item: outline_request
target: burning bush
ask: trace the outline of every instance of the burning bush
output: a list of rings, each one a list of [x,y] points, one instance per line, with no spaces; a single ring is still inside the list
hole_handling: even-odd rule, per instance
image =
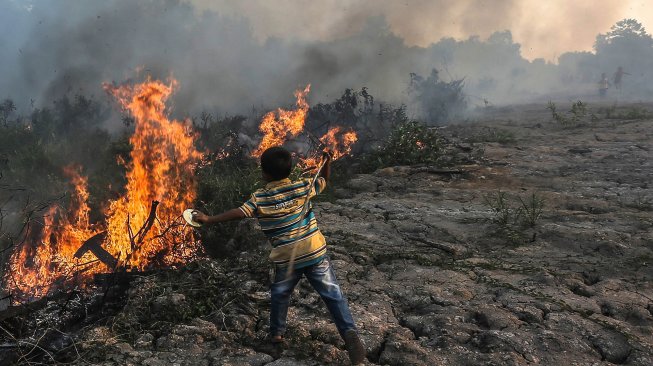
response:
[[[168,266],[183,263],[197,252],[198,244],[175,221],[181,211],[192,204],[195,194],[193,169],[202,155],[196,150],[194,137],[186,123],[167,119],[165,102],[175,86],[174,80],[169,84],[148,80],[137,85],[106,86],[107,90],[135,120],[134,132],[129,138],[129,159],[121,161],[126,170],[126,186],[122,194],[103,204],[103,218],[97,222],[90,220],[88,178],[79,173],[80,169],[67,169],[67,174],[75,188],[64,213],[54,205],[46,205],[42,210],[47,211],[42,228],[27,226],[21,233],[24,239],[21,245],[14,250],[8,264],[9,268],[4,275],[3,288],[13,291],[16,298],[31,299],[47,294],[55,284],[64,282],[80,273],[87,275],[101,271],[136,268],[140,270],[159,265]],[[95,103],[79,96],[72,104],[67,98],[55,107],[56,115],[47,110],[38,110],[33,113],[30,125],[20,126],[30,132],[21,134],[27,141],[26,147],[18,145],[24,152],[16,153],[12,163],[22,166],[20,158],[43,157],[53,171],[63,170],[62,160],[77,162],[86,167],[100,164],[92,160],[97,154],[98,147],[110,152],[110,135],[92,124],[98,122],[102,109]],[[11,177],[23,184],[42,182],[47,185],[48,171],[41,168],[28,178],[13,173]],[[88,251],[77,251],[98,237],[92,250],[99,261],[92,257]],[[47,192],[61,188],[48,187]],[[60,150],[58,154],[53,151],[54,146]]]
[[[333,125],[337,124],[356,131],[359,142],[354,150],[355,154],[366,151],[375,143],[382,141],[394,126],[408,121],[406,114],[406,106],[402,105],[398,107],[385,103],[376,103],[374,96],[365,87],[358,91],[346,88],[341,97],[330,103],[320,103],[310,108],[307,120],[307,128],[314,133],[324,133],[331,129]]]

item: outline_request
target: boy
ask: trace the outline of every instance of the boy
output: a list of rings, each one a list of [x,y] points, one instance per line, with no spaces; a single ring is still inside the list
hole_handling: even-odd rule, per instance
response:
[[[255,216],[272,245],[270,259],[275,267],[271,289],[270,334],[273,345],[282,345],[290,297],[301,276],[306,276],[312,286],[320,295],[330,312],[338,330],[345,343],[352,365],[362,363],[365,358],[365,350],[359,338],[346,300],[338,284],[332,267],[326,253],[326,240],[319,230],[311,205],[307,211],[303,210],[305,201],[322,192],[330,175],[330,156],[325,154],[326,163],[321,170],[314,187],[310,188],[311,180],[305,179],[293,182],[288,178],[292,169],[292,158],[290,152],[281,147],[271,147],[261,154],[261,164],[263,179],[267,183],[265,187],[256,191],[242,206],[215,216],[208,216],[202,213],[194,215],[194,220],[201,223],[215,223]]]

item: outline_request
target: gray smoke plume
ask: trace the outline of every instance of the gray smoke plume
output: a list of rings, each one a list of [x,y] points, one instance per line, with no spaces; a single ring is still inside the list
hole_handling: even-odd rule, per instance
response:
[[[367,87],[379,100],[410,105],[411,98],[407,93],[411,72],[426,76],[435,68],[444,80],[464,79],[466,92],[472,104],[532,101],[557,95],[567,97],[593,93],[601,72],[612,73],[619,64],[587,65],[587,54],[565,58],[567,64],[558,66],[539,59],[528,61],[522,57],[520,45],[513,40],[511,32],[499,30],[485,39],[474,37],[461,40],[447,38],[423,47],[411,45],[395,33],[395,28],[415,39],[421,27],[428,30],[448,22],[461,22],[460,29],[488,33],[490,28],[501,25],[501,17],[520,17],[520,2],[509,1],[498,7],[483,1],[470,1],[446,7],[446,2],[413,1],[409,3],[411,11],[397,2],[382,1],[381,12],[369,1],[363,7],[360,2],[341,1],[343,8],[336,14],[315,6],[308,14],[293,13],[291,5],[298,2],[244,2],[242,6],[220,0],[208,9],[206,1],[154,0],[143,1],[113,0],[98,2],[32,0],[24,2],[5,0],[0,13],[0,63],[0,98],[13,98],[21,109],[45,105],[64,94],[102,95],[101,82],[124,80],[146,74],[158,78],[175,77],[181,86],[175,97],[175,114],[183,116],[208,108],[223,113],[245,113],[255,109],[289,105],[294,89],[312,83],[311,103],[334,100],[346,88]],[[319,40],[303,37],[265,38],[260,34],[261,26],[236,13],[243,9],[251,13],[270,11],[271,3],[281,8],[279,21],[311,23],[311,17],[332,17],[332,25]],[[418,11],[421,3],[425,12],[434,14],[431,21]],[[391,28],[403,17],[407,26]]]

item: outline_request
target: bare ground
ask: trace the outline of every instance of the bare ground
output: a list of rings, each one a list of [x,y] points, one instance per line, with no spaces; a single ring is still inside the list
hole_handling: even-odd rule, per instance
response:
[[[566,126],[554,123],[543,105],[489,109],[474,121],[442,128],[442,134],[461,141],[460,149],[484,148],[484,158],[479,164],[462,167],[464,174],[448,174],[422,167],[395,167],[357,176],[337,191],[338,200],[316,204],[319,223],[330,244],[330,254],[368,350],[368,363],[388,365],[571,365],[653,365],[653,213],[652,119],[605,119]],[[243,285],[239,290],[250,298],[248,306],[229,312],[230,300],[205,319],[174,325],[168,334],[151,334],[146,331],[133,342],[120,342],[120,334],[110,326],[89,326],[79,335],[80,363],[166,365],[291,365],[348,364],[345,350],[322,302],[304,280],[296,290],[289,315],[288,347],[275,361],[263,344],[269,315],[264,269],[245,272],[239,261],[218,265],[235,267],[220,275]],[[504,191],[515,209],[518,196],[526,200],[534,194],[544,202],[542,214],[531,229],[514,224],[508,232],[495,223],[498,215],[486,202]],[[183,292],[179,295],[164,293],[152,301],[152,311],[185,302]],[[133,300],[148,287],[148,279],[135,283],[128,296]],[[463,143],[471,137],[478,143]]]
[[[514,136],[514,142],[485,144],[486,165],[467,168],[471,173],[461,178],[448,179],[413,168],[387,169],[359,179],[377,183],[377,191],[356,180],[350,186],[366,191],[332,205],[322,205],[321,220],[333,246],[334,258],[370,349],[370,361],[382,364],[533,364],[556,365],[624,364],[653,365],[653,288],[650,281],[653,274],[653,202],[651,152],[652,120],[602,120],[568,128],[552,122],[543,107],[524,107],[499,112],[478,123],[446,127],[442,132],[453,135],[477,134],[489,125]],[[524,231],[518,243],[498,233],[489,222],[496,214],[489,210],[484,197],[494,197],[501,191],[526,198],[533,193],[544,199],[544,211],[535,228]]]

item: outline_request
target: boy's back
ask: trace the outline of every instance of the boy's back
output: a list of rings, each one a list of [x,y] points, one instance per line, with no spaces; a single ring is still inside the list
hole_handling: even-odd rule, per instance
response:
[[[272,246],[270,260],[277,266],[283,266],[288,264],[294,251],[294,268],[300,268],[311,265],[320,261],[326,253],[326,242],[318,227],[316,219],[311,207],[304,213],[303,208],[306,200],[323,191],[326,186],[326,180],[320,176],[309,193],[310,179],[292,181],[288,178],[268,183],[265,187],[254,192],[248,200],[239,208],[246,217],[257,217],[263,231],[270,241]]]

